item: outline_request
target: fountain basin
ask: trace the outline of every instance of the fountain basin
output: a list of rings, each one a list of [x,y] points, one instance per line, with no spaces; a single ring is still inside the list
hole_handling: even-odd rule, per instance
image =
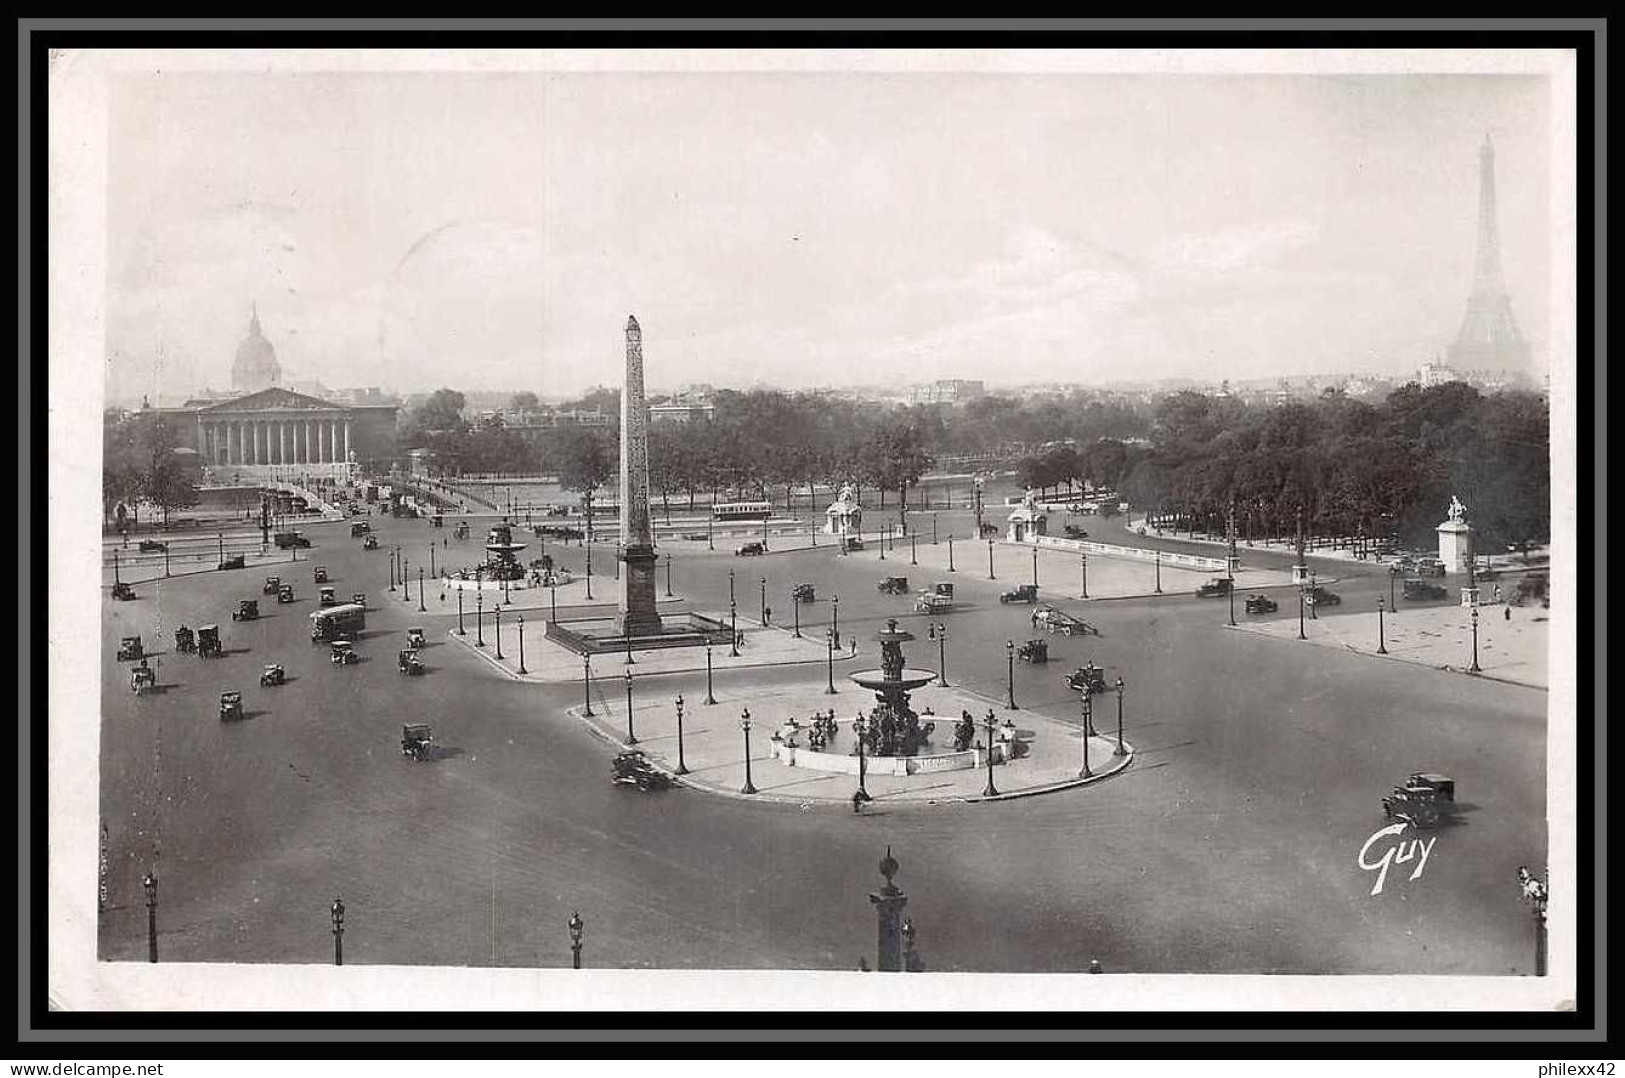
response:
[[[906,691],[917,689],[937,679],[938,675],[936,671],[918,668],[904,668],[897,679],[888,679],[884,670],[874,669],[854,672],[848,675],[850,679],[862,687],[872,690],[880,690],[890,688],[899,688]]]

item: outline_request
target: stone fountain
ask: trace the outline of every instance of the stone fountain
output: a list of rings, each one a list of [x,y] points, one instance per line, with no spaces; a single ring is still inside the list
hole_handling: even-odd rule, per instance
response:
[[[519,581],[524,579],[525,571],[517,556],[528,544],[514,542],[511,526],[505,523],[491,527],[484,545],[487,552],[486,576],[493,580]]]
[[[916,639],[913,634],[898,627],[898,620],[892,617],[876,636],[881,645],[881,668],[855,672],[848,676],[854,683],[875,693],[877,702],[869,717],[866,751],[875,756],[915,756],[926,746],[935,723],[922,723],[909,704],[909,694],[936,679],[937,671],[906,667],[901,644]]]

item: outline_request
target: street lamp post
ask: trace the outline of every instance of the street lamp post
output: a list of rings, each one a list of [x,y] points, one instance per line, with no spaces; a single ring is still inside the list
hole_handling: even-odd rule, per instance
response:
[[[994,571],[994,540],[988,538],[987,542],[988,552],[989,580],[996,579]]]
[[[729,597],[730,605],[734,604],[736,600],[735,585],[735,572],[731,567],[728,574],[729,580]]]
[[[458,626],[457,631],[459,636],[466,636],[466,631],[464,627],[464,594],[463,590],[460,586],[457,590],[458,602]]]
[[[706,644],[706,663],[707,693],[705,705],[716,705],[712,690],[713,683],[712,676],[713,669],[712,662],[712,643],[708,640]]]
[[[420,565],[419,572],[419,582],[420,586],[419,595],[419,608],[420,612],[426,612],[426,608],[424,604],[424,570]]]
[[[495,605],[494,613],[495,629],[494,627],[495,653],[496,657],[499,661],[503,659],[501,647],[501,626],[502,604],[499,603]]]
[[[853,723],[853,727],[859,760],[858,781],[858,787],[854,796],[857,801],[868,801],[873,799],[866,789],[866,765],[865,744],[869,726],[869,721],[861,710]]]
[[[938,681],[939,687],[948,687],[946,680],[945,646],[948,635],[946,623],[936,622],[929,626],[928,635],[930,639],[935,639],[939,645],[939,674]]]
[[[751,772],[750,741],[750,732],[752,724],[748,708],[743,710],[739,724],[744,736],[745,782],[740,791],[745,794],[754,794],[758,792],[752,781]]]
[[[402,597],[404,601],[409,603],[411,599],[409,588],[409,579],[408,560],[403,557],[401,564],[401,573]]]
[[[917,535],[910,532],[911,558],[911,565],[918,566],[917,557]]]
[[[1120,757],[1126,755],[1123,737],[1123,703],[1125,687],[1124,678],[1118,677],[1115,682],[1115,687],[1117,698],[1117,746],[1113,754]]]
[[[1234,600],[1235,596],[1234,579],[1233,575],[1227,577],[1228,585],[1226,589],[1229,603],[1229,627],[1236,627],[1236,623],[1234,609]]]
[[[334,966],[343,966],[343,956],[342,943],[344,928],[344,921],[345,907],[341,899],[335,898],[330,908],[330,912],[334,942]]]
[[[948,572],[952,573],[956,571],[954,564],[953,547],[953,537],[950,533],[947,540],[948,544]]]
[[[1390,585],[1389,608],[1397,613],[1397,603],[1395,597],[1395,582],[1401,573],[1400,567],[1396,564],[1389,566],[1390,580]]]
[[[638,744],[634,729],[633,714],[634,703],[633,698],[633,676],[631,671],[626,671],[624,675],[625,688],[627,701],[627,744]]]
[[[393,593],[396,589],[395,585],[396,575],[396,560],[397,552],[391,549],[388,554],[389,585],[387,590]]]
[[[666,555],[666,584],[665,593],[668,598],[673,596],[671,576],[672,555],[669,551]]]
[[[766,592],[767,580],[764,575],[760,580],[760,611],[761,615],[760,619],[761,625],[765,628],[767,625],[767,617]]]
[[[567,923],[571,941],[572,961],[573,968],[578,970],[582,968],[581,958],[584,930],[584,921],[576,910]]]
[[[1472,649],[1472,664],[1469,672],[1480,673],[1481,669],[1478,659],[1478,631],[1479,613],[1476,603],[1471,609]]]
[[[551,608],[550,621],[557,623],[556,587],[557,587],[556,579],[550,578],[549,588],[550,590],[550,610]]]
[[[802,638],[799,628],[799,601],[792,591],[791,604],[793,613],[794,631],[793,636],[798,639]]]
[[[522,675],[529,673],[525,667],[524,654],[524,629],[525,621],[522,614],[518,616],[517,622],[519,659],[518,673]]]
[[[1378,654],[1387,654],[1385,646],[1384,617],[1385,606],[1383,597],[1379,596],[1377,602],[1378,603],[1379,623],[1379,645],[1377,651]]]
[[[840,646],[840,639],[838,617],[839,599],[838,594],[832,594],[832,616],[831,631],[835,648]]]
[[[827,648],[827,661],[828,683],[824,694],[835,694],[836,690],[833,683],[833,657],[835,646],[835,638],[832,630],[826,630]]]
[[[1087,588],[1087,551],[1080,549],[1080,567],[1081,589],[1080,599],[1089,599]]]
[[[732,602],[730,602],[730,621],[731,635],[730,639],[731,657],[738,657],[739,653],[737,649],[738,645],[737,616],[737,606]]]
[[[679,758],[676,773],[680,775],[688,773],[684,756],[684,728],[683,724],[684,712],[684,698],[679,694],[676,698],[675,703],[677,726],[678,754]]]
[[[1309,596],[1308,597],[1309,615],[1312,620],[1318,620],[1317,604],[1318,590],[1317,576],[1316,572],[1312,570],[1310,574]]]
[[[591,590],[591,558],[592,548],[590,544],[586,545],[585,573],[586,599],[590,601],[592,597]]]
[[[1015,648],[1012,640],[1007,640],[1007,649],[1008,669],[1007,684],[1008,696],[1006,708],[1012,710],[1017,708],[1013,691],[1013,677]]]
[[[156,913],[158,880],[155,872],[149,872],[144,876],[142,881],[145,892],[148,918],[149,963],[158,963],[158,946],[156,924]]]
[[[1306,586],[1301,582],[1298,587],[1299,609],[1299,628],[1300,640],[1306,640],[1304,620],[1305,610]]]
[[[1082,748],[1082,766],[1078,776],[1081,780],[1093,777],[1092,771],[1089,760],[1089,739],[1093,732],[1092,721],[1092,691],[1086,687],[1082,695],[1081,704],[1083,722],[1080,737]]]
[[[999,792],[995,785],[993,775],[993,751],[995,734],[997,727],[997,721],[994,713],[990,708],[984,721],[987,733],[987,743],[986,747],[987,761],[987,782],[983,793],[983,797],[990,797],[997,796]]]
[[[1154,552],[1155,580],[1155,594],[1162,594],[1162,589],[1160,583],[1160,548]]]
[[[594,716],[591,706],[591,659],[590,652],[582,655],[584,667],[583,683],[584,687],[584,715],[589,718]]]
[[[937,527],[938,523],[937,514],[933,511],[932,518],[932,545],[938,545],[938,532]]]
[[[437,575],[435,559],[435,549],[432,541],[429,545],[430,561],[430,575]]]
[[[476,646],[483,648],[484,644],[483,639],[483,590],[477,594],[477,639]]]
[[[708,550],[714,550],[713,533],[714,520],[708,520],[707,525],[707,538]]]
[[[1035,589],[1039,584],[1038,576],[1038,569],[1037,548],[1035,547],[1031,550],[1032,560],[1032,582]]]
[[[880,531],[878,542],[879,548],[879,560],[885,560],[886,550],[886,541],[889,530],[889,525],[882,525]]]

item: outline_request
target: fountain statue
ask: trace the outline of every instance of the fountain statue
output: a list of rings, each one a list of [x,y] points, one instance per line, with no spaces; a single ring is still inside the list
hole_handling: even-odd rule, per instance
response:
[[[938,676],[935,670],[907,668],[902,651],[902,643],[915,639],[913,634],[898,627],[898,620],[892,617],[875,638],[881,643],[881,669],[854,672],[849,677],[860,686],[875,692],[877,702],[871,713],[867,727],[868,752],[874,756],[910,756],[918,754],[928,742],[935,725],[930,722],[921,723],[909,703],[909,693],[929,683]]]

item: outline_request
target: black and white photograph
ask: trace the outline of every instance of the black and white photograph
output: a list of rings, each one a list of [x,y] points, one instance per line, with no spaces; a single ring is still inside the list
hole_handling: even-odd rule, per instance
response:
[[[304,50],[64,50],[51,56],[48,590],[51,1002],[66,1011],[953,1008],[1562,1011],[1576,999],[1578,557],[1576,247],[1576,67],[1564,50]]]

